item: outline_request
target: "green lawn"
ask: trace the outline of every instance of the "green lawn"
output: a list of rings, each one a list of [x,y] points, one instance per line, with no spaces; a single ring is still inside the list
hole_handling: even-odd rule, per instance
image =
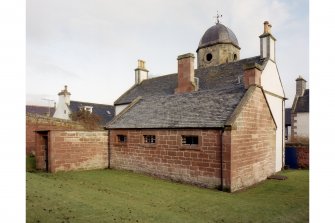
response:
[[[26,205],[27,222],[127,222],[231,222],[235,223],[242,222],[309,222],[309,174],[308,170],[286,171],[281,174],[288,176],[287,180],[282,181],[276,180],[268,180],[254,187],[242,192],[232,193],[223,192],[170,182],[153,178],[146,176],[125,171],[111,170],[97,170],[93,171],[70,172],[53,174],[27,172],[26,183],[27,190]]]

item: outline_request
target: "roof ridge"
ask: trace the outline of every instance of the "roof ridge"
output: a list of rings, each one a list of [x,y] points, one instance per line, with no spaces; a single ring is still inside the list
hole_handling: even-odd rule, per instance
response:
[[[101,105],[111,106],[115,107],[113,105],[107,104],[96,103],[88,102],[78,101],[70,100],[70,105],[71,103],[71,102],[75,102],[82,103],[90,104]]]

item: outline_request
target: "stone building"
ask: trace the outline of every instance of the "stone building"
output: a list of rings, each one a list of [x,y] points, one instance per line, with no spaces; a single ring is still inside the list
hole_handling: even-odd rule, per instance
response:
[[[148,173],[162,177],[201,185],[209,187],[221,187],[233,192],[265,179],[270,175],[282,169],[283,165],[285,119],[284,106],[285,96],[276,64],[275,49],[275,39],[271,32],[271,26],[268,22],[264,22],[264,31],[260,37],[260,55],[240,60],[240,48],[235,34],[227,27],[218,22],[204,33],[197,49],[197,69],[194,69],[194,55],[190,53],[178,56],[178,73],[148,79],[148,71],[145,67],[144,61],[139,60],[139,64],[135,71],[135,84],[114,102],[116,117],[105,126],[110,132],[110,163],[112,167]]]
[[[309,136],[309,89],[306,89],[306,83],[307,81],[300,76],[296,79],[296,94],[292,105],[291,112],[291,135],[292,139],[299,137],[308,138]]]

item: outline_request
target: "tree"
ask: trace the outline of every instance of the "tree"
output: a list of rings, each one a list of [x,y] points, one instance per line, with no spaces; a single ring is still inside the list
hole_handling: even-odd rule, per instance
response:
[[[73,121],[77,121],[82,123],[87,129],[99,129],[101,128],[100,124],[101,118],[97,115],[88,111],[84,110],[85,109],[80,109],[79,111],[71,113],[70,116],[70,117]]]

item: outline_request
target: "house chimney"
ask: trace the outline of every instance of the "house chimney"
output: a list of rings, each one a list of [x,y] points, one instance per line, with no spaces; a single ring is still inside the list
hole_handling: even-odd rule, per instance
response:
[[[135,84],[139,84],[144,80],[148,79],[148,72],[149,72],[145,67],[145,61],[139,59],[138,62],[138,66],[135,70]]]
[[[261,71],[262,69],[260,65],[256,63],[248,63],[250,64],[246,64],[243,66],[244,74],[243,78],[244,82],[244,86],[246,90],[247,88],[248,90],[249,86],[254,85],[261,86]]]
[[[69,105],[70,103],[70,97],[71,93],[67,90],[67,85],[65,85],[64,88],[64,90],[60,90],[62,91],[58,93],[59,97],[59,101],[64,101],[65,103],[65,104]]]
[[[275,42],[276,40],[271,33],[271,29],[272,25],[267,21],[265,21],[264,24],[264,30],[263,34],[259,36],[260,40],[260,54],[262,59],[270,59],[273,61],[275,61]]]
[[[178,85],[176,89],[175,88],[175,93],[183,93],[195,91],[196,87],[196,85],[194,75],[194,60],[195,56],[191,53],[189,53],[182,55],[178,56],[177,61],[178,59]]]
[[[60,90],[62,91],[58,93],[59,98],[58,100],[58,104],[54,114],[53,117],[58,118],[65,119],[69,119],[69,115],[70,97],[71,93],[67,90],[67,85],[65,85],[64,88],[64,90]]]
[[[300,76],[296,79],[296,96],[298,97],[303,96],[304,92],[306,88],[306,83],[307,81]]]

